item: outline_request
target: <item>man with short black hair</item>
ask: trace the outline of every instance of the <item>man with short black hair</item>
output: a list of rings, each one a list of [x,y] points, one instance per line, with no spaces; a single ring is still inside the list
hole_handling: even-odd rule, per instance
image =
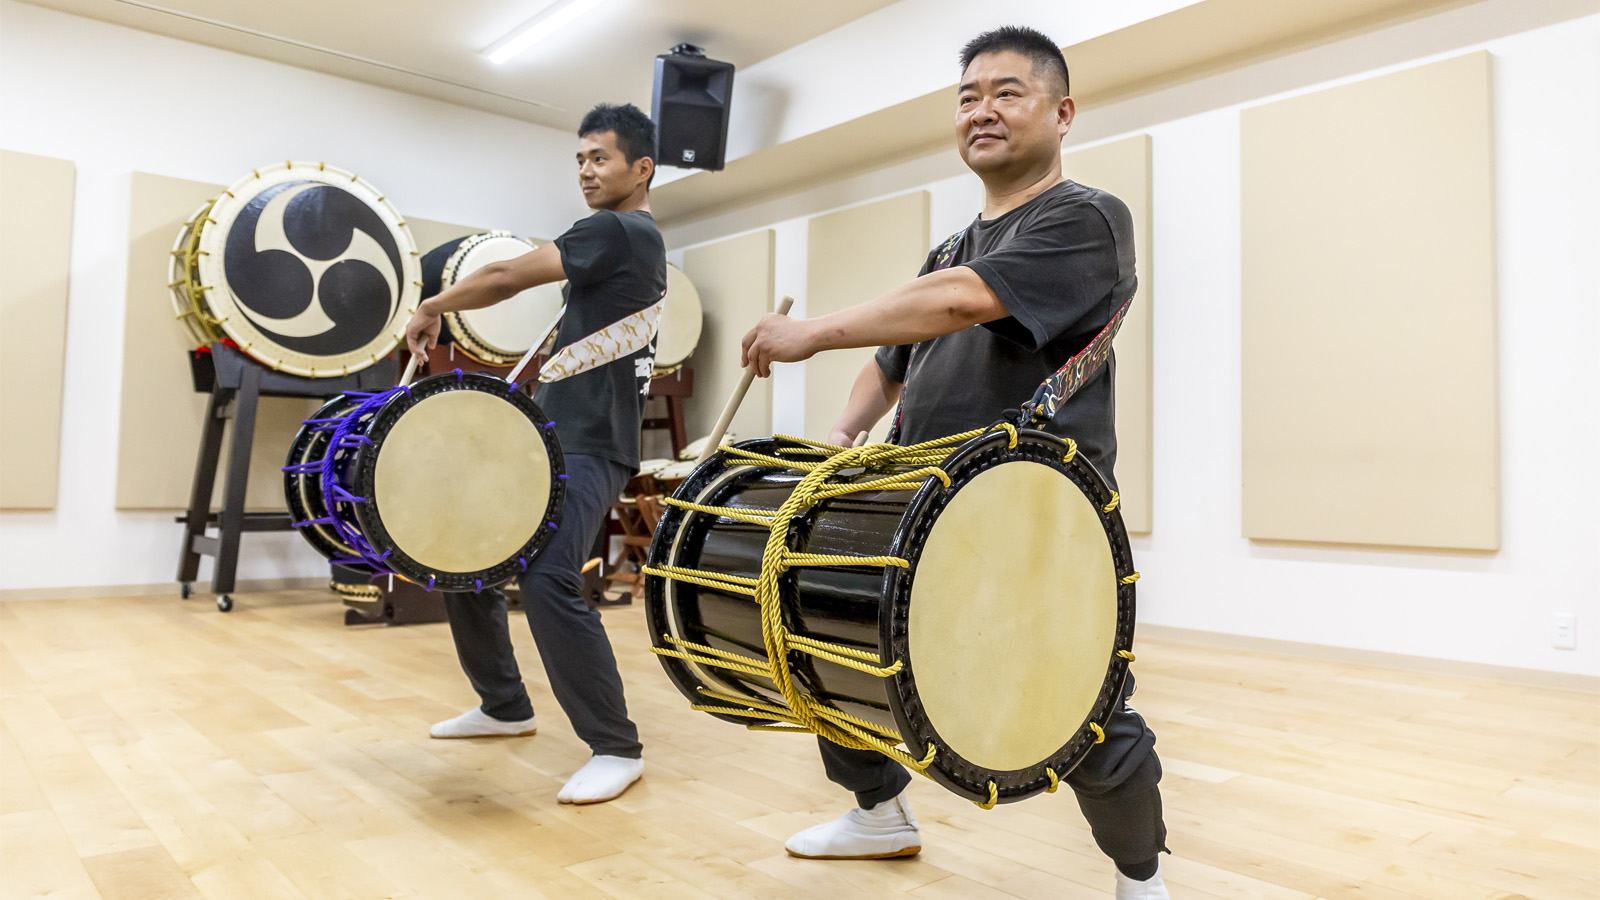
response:
[[[878,345],[876,357],[863,368],[829,440],[845,447],[899,404],[898,443],[909,445],[988,426],[1032,397],[1037,387],[1109,327],[1136,289],[1131,215],[1118,198],[1063,178],[1060,145],[1075,116],[1066,63],[1057,45],[1035,30],[1008,26],[981,35],[963,48],[955,127],[958,150],[985,186],[985,208],[967,228],[930,255],[919,278],[865,304],[810,320],[768,315],[744,339],[744,360],[766,377],[773,362],[800,361],[824,350]],[[1159,871],[1165,837],[1154,734],[1125,701],[1135,687],[1130,673],[1121,702],[1104,727],[1105,737],[1064,780],[1072,787],[1098,845],[1117,865],[1117,900],[1165,900],[1168,895]],[[904,793],[911,778],[899,764],[876,752],[849,749],[819,738],[827,776],[856,794],[858,807],[838,819],[794,834],[785,845],[792,855],[808,858],[857,859],[915,855],[921,848],[920,832]],[[1075,440],[1080,454],[1114,485],[1114,360],[1067,399],[1043,429]]]
[[[554,422],[568,474],[561,525],[520,581],[524,607],[555,697],[594,756],[559,791],[559,802],[590,803],[614,799],[641,776],[643,763],[636,725],[628,718],[621,679],[600,615],[583,602],[581,570],[611,507],[638,468],[642,410],[652,368],[653,340],[612,358],[575,363],[569,377],[539,385],[534,399]],[[566,311],[556,336],[556,355],[660,303],[667,285],[664,243],[649,208],[648,188],[654,172],[655,128],[649,117],[632,105],[601,105],[586,115],[579,128],[578,183],[588,206],[595,211],[552,242],[514,259],[488,265],[422,304],[407,328],[408,347],[423,360],[436,345],[444,312],[488,307],[538,285],[565,280]],[[495,591],[444,595],[460,661],[483,704],[431,728],[434,738],[522,736],[535,733],[534,712],[512,652],[503,594]]]

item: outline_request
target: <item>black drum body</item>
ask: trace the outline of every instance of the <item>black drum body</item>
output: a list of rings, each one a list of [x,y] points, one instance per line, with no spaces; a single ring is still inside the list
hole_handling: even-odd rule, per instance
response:
[[[985,805],[1019,800],[1049,790],[1091,750],[1121,693],[1133,638],[1135,573],[1115,494],[1071,446],[1050,434],[1023,430],[1014,441],[1002,430],[969,440],[940,464],[951,485],[931,477],[917,490],[873,490],[825,498],[793,518],[784,530],[783,546],[794,553],[899,558],[908,566],[793,566],[778,577],[784,626],[790,634],[869,652],[883,667],[901,661],[899,670],[884,678],[804,652],[787,653],[793,682],[827,706],[894,732],[914,759],[934,755],[924,772],[954,792]],[[1027,507],[1029,497],[987,496],[1002,480],[984,474],[1016,471],[1080,501],[1079,520],[1099,572],[1080,598],[1054,585],[1073,578],[1049,558],[1036,559],[1037,576],[1013,570],[1017,561],[961,560],[969,543],[962,520],[970,510],[998,503]],[[1039,732],[1025,719],[1053,701],[1054,684],[995,682],[1030,671],[1006,669],[1007,638],[985,638],[982,632],[1009,624],[993,620],[972,622],[972,642],[965,641],[964,582],[970,578],[975,592],[1014,591],[1017,610],[1070,627],[1072,603],[1093,604],[1098,638],[1087,651],[1064,635],[1059,649],[1045,637],[1021,635],[1019,652],[1092,655],[1076,664],[1081,717]],[[646,582],[647,621],[657,648],[684,641],[767,661],[761,610],[749,595],[653,574]],[[651,563],[753,579],[761,574],[772,529],[720,515],[672,507],[661,520],[650,551]],[[796,470],[747,462],[723,450],[706,461],[676,490],[673,500],[707,506],[770,511],[785,503],[805,474]],[[771,679],[663,655],[667,675],[687,698],[728,722],[751,724],[741,705],[707,695],[748,697],[754,704],[784,703]],[[1021,761],[1008,749],[963,755],[988,741],[957,736],[985,731],[1017,735],[1012,744],[1044,748]],[[737,448],[771,456],[808,452],[800,443],[774,438],[742,442]],[[908,465],[887,471],[841,470],[835,481],[854,484],[914,470]],[[980,656],[992,644],[1000,658],[987,667]],[[1047,663],[1037,674],[1053,681],[1063,681]],[[925,703],[925,687],[940,694],[938,704]],[[963,681],[972,681],[978,700],[966,698]],[[1056,512],[1043,508],[1041,521],[1048,528]],[[980,539],[970,553],[984,555]]]
[[[317,552],[335,563],[346,565],[360,564],[357,552],[340,537],[331,520],[322,492],[320,478],[320,464],[326,454],[333,428],[341,417],[357,404],[351,399],[342,395],[330,399],[302,424],[291,445],[284,470],[285,499],[295,528]]]

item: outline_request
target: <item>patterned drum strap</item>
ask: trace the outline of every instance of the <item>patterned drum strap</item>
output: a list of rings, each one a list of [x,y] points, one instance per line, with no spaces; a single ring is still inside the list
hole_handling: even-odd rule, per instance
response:
[[[1030,400],[1023,405],[1019,425],[1030,427],[1049,421],[1064,403],[1097,374],[1110,357],[1113,340],[1120,328],[1132,303],[1131,297],[1117,311],[1103,329],[1083,348],[1038,387]],[[948,268],[952,263],[965,231],[961,231],[948,238],[937,253],[932,272]],[[887,439],[888,443],[898,443],[905,394],[903,388],[900,402],[896,408],[893,424]],[[914,345],[911,358],[915,359],[916,349]],[[908,358],[907,375],[912,361]]]
[[[665,291],[655,304],[573,342],[554,354],[540,370],[539,381],[545,383],[559,381],[627,356],[647,346],[656,338],[666,296]]]

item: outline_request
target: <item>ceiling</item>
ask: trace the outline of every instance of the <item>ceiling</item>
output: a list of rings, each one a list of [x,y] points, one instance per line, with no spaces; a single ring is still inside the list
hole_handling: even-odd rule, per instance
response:
[[[275,0],[270,3],[204,0],[29,0],[37,5],[473,107],[565,130],[575,129],[583,113],[600,101],[633,102],[648,110],[652,90],[654,57],[684,40],[706,48],[708,56],[745,68],[895,2],[891,0],[806,0],[802,3],[730,2],[723,0],[607,0],[551,37],[502,66],[491,63],[479,52],[548,6],[552,0]]]
[[[1175,11],[1063,48],[1072,71],[1073,95],[1081,111],[1184,82],[1460,6],[1472,5],[1480,0],[1318,0],[1314,3],[1277,0],[1201,0]],[[945,150],[952,151],[954,82],[945,88],[732,160],[719,172],[693,172],[652,189],[651,206],[658,221],[667,228],[870,169]]]

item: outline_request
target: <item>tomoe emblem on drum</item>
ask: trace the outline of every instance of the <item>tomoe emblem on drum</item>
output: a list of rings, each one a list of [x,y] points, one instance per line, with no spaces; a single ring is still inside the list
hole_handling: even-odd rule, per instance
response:
[[[358,349],[381,335],[399,303],[403,282],[402,259],[392,232],[373,209],[356,196],[335,186],[313,181],[295,181],[269,187],[253,198],[239,215],[226,240],[224,263],[233,296],[242,313],[260,330],[287,349],[314,355],[334,355]]]

